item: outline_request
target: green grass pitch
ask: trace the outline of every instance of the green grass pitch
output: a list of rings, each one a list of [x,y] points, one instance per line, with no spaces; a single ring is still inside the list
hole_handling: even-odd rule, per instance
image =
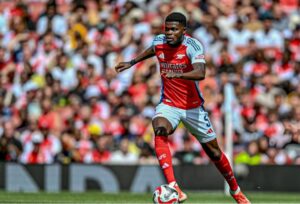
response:
[[[66,192],[58,193],[7,193],[2,191],[0,194],[0,203],[152,203],[152,194],[136,194],[123,192],[114,194],[109,194],[97,192],[73,193]],[[244,194],[248,195],[248,196],[252,203],[300,203],[300,193],[280,193],[276,192],[272,193],[268,192],[269,193],[259,192],[261,193],[253,192],[247,192]],[[187,192],[189,197],[185,204],[192,203],[234,203],[233,198],[225,196],[222,192]]]

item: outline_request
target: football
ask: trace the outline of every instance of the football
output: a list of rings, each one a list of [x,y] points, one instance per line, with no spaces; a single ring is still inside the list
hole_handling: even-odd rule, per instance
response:
[[[172,204],[176,204],[178,203],[179,195],[177,191],[172,187],[166,184],[164,184],[156,188],[153,194],[153,202],[156,204],[161,204],[165,203]]]

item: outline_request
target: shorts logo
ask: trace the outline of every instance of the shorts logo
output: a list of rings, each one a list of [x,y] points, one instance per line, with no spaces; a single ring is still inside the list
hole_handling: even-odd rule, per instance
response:
[[[177,59],[184,59],[182,58],[186,56],[183,54],[177,54],[176,60]]]
[[[211,127],[207,132],[206,134],[210,134],[214,132],[213,131]]]

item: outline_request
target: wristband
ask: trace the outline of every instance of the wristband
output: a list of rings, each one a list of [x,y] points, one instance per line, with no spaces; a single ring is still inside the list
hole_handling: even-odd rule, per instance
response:
[[[129,62],[132,67],[135,63],[136,65],[136,63],[135,59],[133,59]]]

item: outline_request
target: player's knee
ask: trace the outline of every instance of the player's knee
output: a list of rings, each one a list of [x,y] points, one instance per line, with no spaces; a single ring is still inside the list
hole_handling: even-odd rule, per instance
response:
[[[154,129],[154,131],[155,135],[160,136],[168,136],[168,132],[166,128],[164,127],[158,127]]]

